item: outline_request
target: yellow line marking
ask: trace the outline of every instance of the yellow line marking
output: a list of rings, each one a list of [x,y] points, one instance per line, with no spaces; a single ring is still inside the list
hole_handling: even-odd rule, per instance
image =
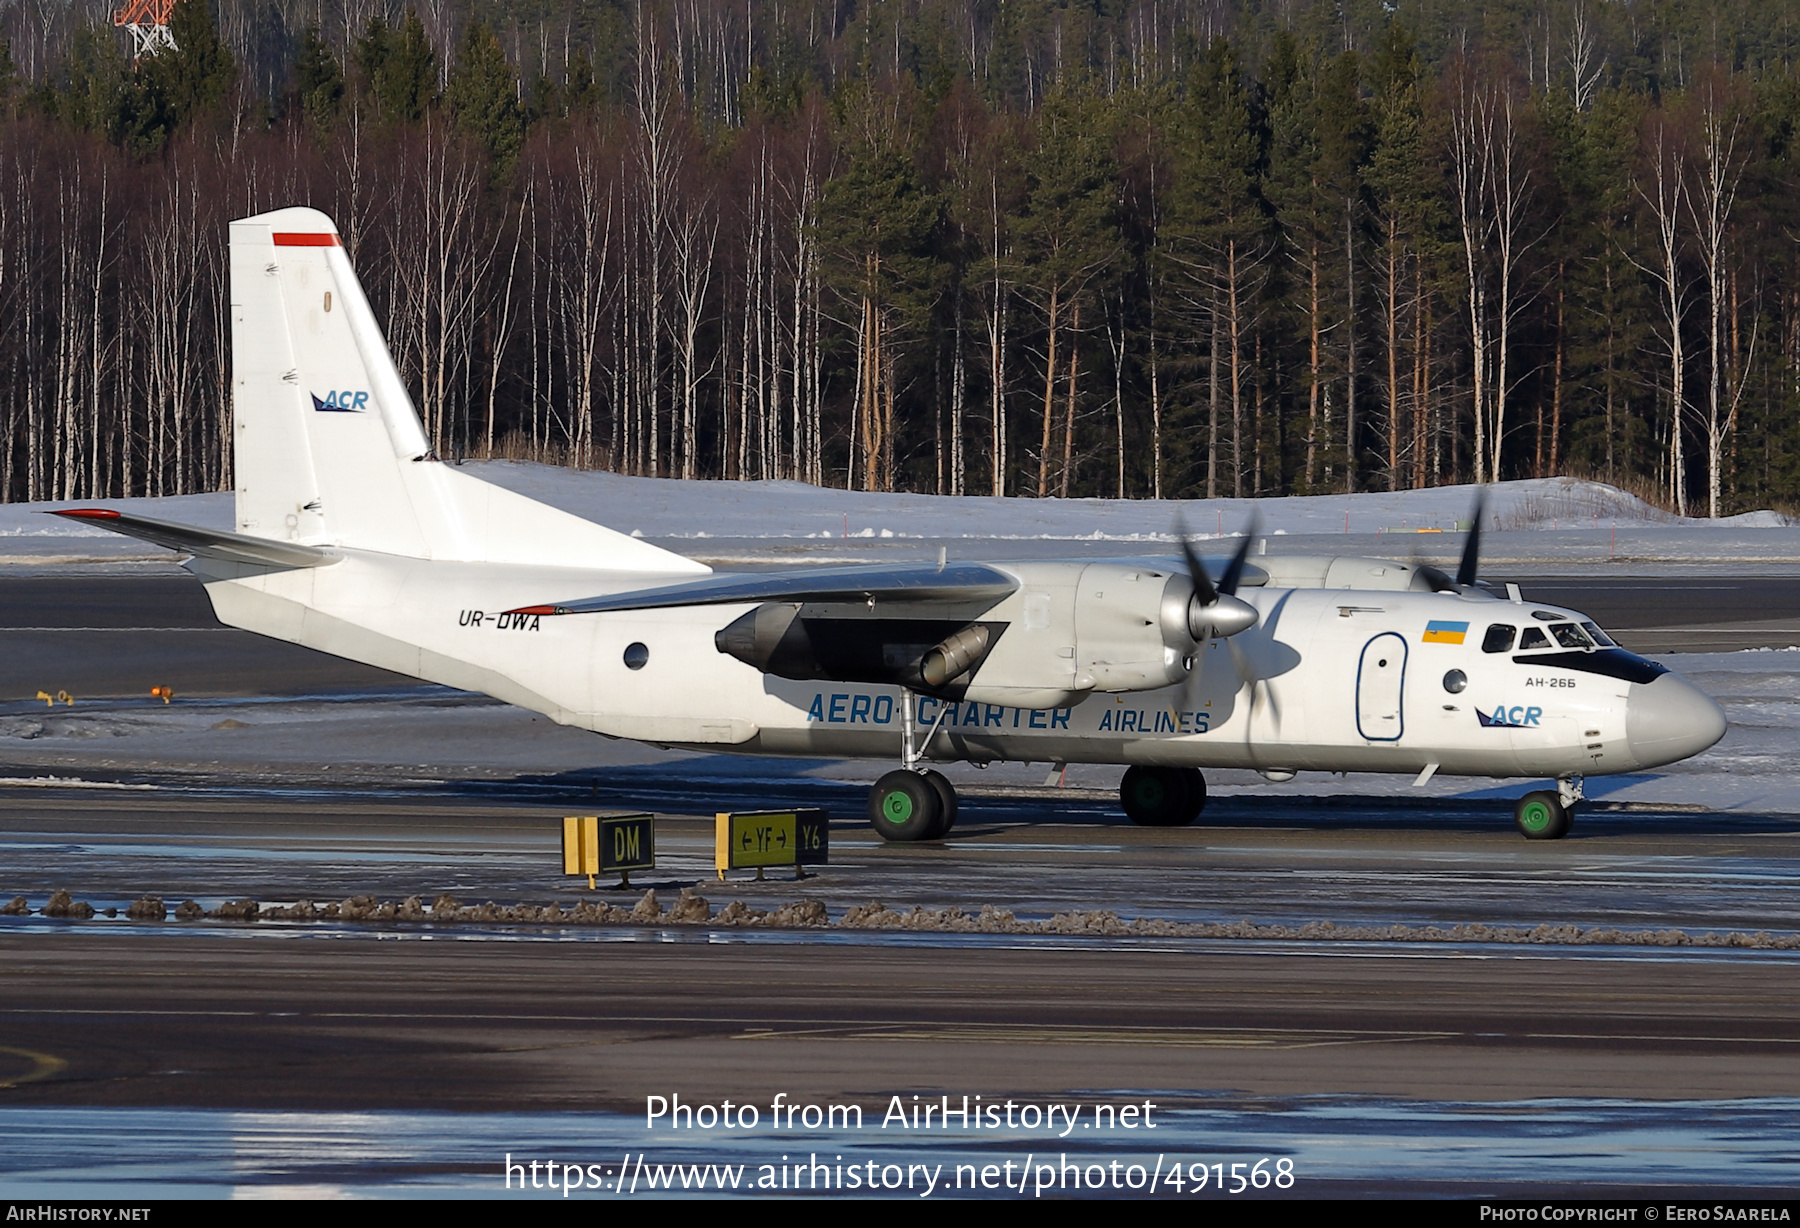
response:
[[[0,1083],[0,1089],[10,1089],[25,1083],[36,1082],[56,1075],[67,1067],[66,1061],[53,1055],[16,1047],[0,1046],[0,1053],[24,1059],[32,1063],[32,1069],[23,1075]]]

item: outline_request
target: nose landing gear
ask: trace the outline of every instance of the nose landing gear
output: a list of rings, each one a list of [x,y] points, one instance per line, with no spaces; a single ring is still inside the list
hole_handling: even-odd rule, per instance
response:
[[[1559,778],[1556,793],[1545,790],[1529,792],[1515,806],[1515,825],[1526,839],[1545,840],[1565,838],[1571,828],[1575,803],[1583,799],[1582,777]]]

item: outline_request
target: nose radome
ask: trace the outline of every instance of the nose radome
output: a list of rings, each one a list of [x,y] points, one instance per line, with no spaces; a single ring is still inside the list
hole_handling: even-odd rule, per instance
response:
[[[1647,683],[1632,683],[1627,700],[1627,743],[1640,767],[1653,767],[1676,762],[1710,748],[1722,738],[1728,726],[1724,712],[1709,696],[1681,676],[1669,672]]]

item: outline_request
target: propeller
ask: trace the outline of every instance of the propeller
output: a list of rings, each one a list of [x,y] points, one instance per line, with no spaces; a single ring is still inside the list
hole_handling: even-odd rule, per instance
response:
[[[1477,586],[1479,566],[1481,531],[1487,499],[1486,487],[1477,487],[1470,522],[1456,576],[1452,578],[1439,568],[1428,563],[1417,566],[1417,576],[1435,592],[1482,592]]]
[[[1471,518],[1471,525],[1466,538],[1463,552],[1455,582],[1460,586],[1473,586],[1477,581],[1480,549],[1481,529],[1486,503],[1486,487],[1477,487]]]
[[[1255,608],[1235,596],[1243,573],[1249,550],[1259,528],[1258,519],[1254,515],[1235,553],[1216,587],[1195,548],[1184,521],[1178,521],[1177,528],[1189,576],[1194,588],[1187,612],[1188,632],[1202,646],[1210,639],[1234,636],[1256,625],[1259,615]]]
[[[1237,548],[1216,586],[1195,549],[1184,519],[1177,521],[1177,531],[1194,592],[1190,599],[1187,614],[1188,632],[1196,642],[1193,667],[1189,672],[1184,688],[1184,698],[1191,706],[1201,687],[1204,664],[1213,638],[1224,639],[1241,678],[1244,666],[1232,637],[1256,625],[1261,616],[1256,609],[1235,596],[1251,546],[1260,529],[1260,517],[1253,515]]]

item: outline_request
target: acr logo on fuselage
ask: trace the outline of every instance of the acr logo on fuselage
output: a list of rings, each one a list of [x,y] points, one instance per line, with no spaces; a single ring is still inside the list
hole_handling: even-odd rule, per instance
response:
[[[1525,728],[1538,727],[1543,710],[1540,706],[1495,706],[1490,713],[1483,713],[1479,708],[1475,709],[1480,726],[1484,728]]]
[[[315,412],[365,412],[370,398],[370,392],[355,390],[331,390],[323,400],[315,394],[311,394]]]

